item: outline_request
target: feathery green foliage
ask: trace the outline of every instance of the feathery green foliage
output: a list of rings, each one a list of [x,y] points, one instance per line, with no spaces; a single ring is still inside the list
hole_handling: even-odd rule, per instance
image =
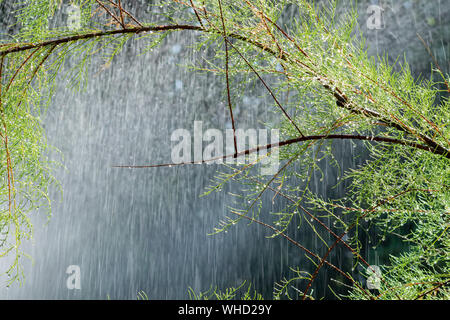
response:
[[[243,219],[272,230],[274,236],[283,237],[307,255],[311,262],[313,273],[293,268],[294,276],[276,285],[275,298],[298,296],[312,299],[311,285],[323,266],[338,273],[349,288],[347,297],[361,299],[448,299],[450,277],[448,228],[450,224],[450,129],[449,76],[438,70],[431,79],[415,80],[406,63],[390,65],[387,58],[376,59],[367,55],[366,44],[357,29],[357,11],[349,10],[345,17],[336,18],[336,1],[330,1],[326,7],[316,8],[313,1],[299,0],[219,0],[169,1],[158,4],[160,13],[153,22],[141,22],[113,1],[82,0],[73,2],[81,8],[82,22],[77,30],[60,27],[55,20],[63,2],[52,0],[27,0],[17,15],[21,28],[13,42],[2,41],[0,48],[1,66],[1,106],[3,147],[0,151],[2,167],[1,255],[13,254],[16,258],[9,272],[15,281],[20,276],[20,241],[31,236],[30,214],[44,202],[48,203],[48,189],[55,180],[51,175],[52,164],[47,160],[48,148],[40,120],[55,88],[55,79],[69,60],[72,70],[63,76],[75,90],[87,86],[90,59],[95,54],[103,54],[107,68],[130,39],[137,38],[148,43],[148,50],[155,48],[169,33],[182,30],[198,32],[198,49],[208,53],[207,67],[200,65],[193,69],[224,74],[230,99],[236,95],[242,82],[261,82],[274,101],[273,112],[279,116],[279,122],[267,125],[280,128],[283,141],[280,148],[281,168],[273,177],[258,176],[255,169],[260,159],[249,165],[225,167],[218,180],[207,192],[220,191],[222,185],[234,180],[242,184],[242,191],[236,194],[239,204],[214,232],[225,231]],[[375,229],[378,239],[375,245],[382,246],[387,237],[396,237],[407,244],[407,250],[393,257],[384,265],[379,291],[376,295],[367,289],[364,282],[356,279],[327,260],[329,255],[338,245],[353,254],[355,267],[370,268],[361,250],[361,234]],[[312,177],[321,176],[320,160],[339,169],[339,162],[334,157],[335,140],[358,142],[358,148],[369,155],[365,163],[342,174],[337,182],[346,184],[345,199],[322,199],[311,186]],[[322,243],[327,253],[323,256],[306,248],[288,235],[290,229],[302,223],[309,225]],[[286,199],[289,204],[279,212],[273,212],[273,221],[266,223],[260,220],[262,195],[267,192]],[[235,298],[238,288],[196,295],[192,292],[194,298]],[[285,21],[286,10],[294,12],[293,19]],[[305,290],[298,289],[298,284],[305,284]]]

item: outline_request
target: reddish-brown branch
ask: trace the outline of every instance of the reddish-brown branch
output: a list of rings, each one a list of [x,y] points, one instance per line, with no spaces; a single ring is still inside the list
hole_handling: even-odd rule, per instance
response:
[[[119,25],[121,25],[124,30],[125,28],[125,26],[121,20],[117,17],[99,0],[94,0],[113,18]]]
[[[259,146],[255,148],[245,150],[245,151],[238,152],[237,157],[252,154],[257,152],[260,150],[268,150],[276,147],[280,147],[311,140],[328,140],[332,139],[355,140],[372,141],[388,143],[401,145],[410,147],[435,153],[436,152],[429,147],[408,141],[385,137],[367,136],[353,135],[334,134],[330,135],[320,135],[300,137],[283,141],[277,144],[270,144],[263,146]],[[131,166],[126,165],[120,166],[113,166],[117,168],[146,168],[167,167],[197,164],[201,164],[234,158],[236,154],[230,154],[228,155],[220,156],[205,160],[179,163],[172,163],[153,165]],[[450,158],[450,154],[441,154],[437,153],[437,154]]]
[[[320,257],[290,237],[288,235],[272,226],[254,218],[252,218],[234,211],[232,213],[243,218],[256,223],[265,227],[276,233],[274,234],[280,235],[287,240],[299,248],[304,251],[309,255],[319,260],[321,259]],[[348,275],[339,268],[333,264],[326,260],[323,260],[323,262],[338,272],[353,283],[356,286],[371,299],[373,299],[372,295],[363,288],[354,280]]]
[[[12,84],[15,78],[20,71],[29,60],[40,48],[36,48],[35,50],[31,52],[28,56],[16,70],[14,74],[11,78],[7,86],[5,91],[7,92]]]
[[[229,44],[238,54],[258,78],[264,86],[276,103],[286,117],[295,128],[299,132],[301,136],[304,136],[302,132],[283,107],[273,92],[267,84],[260,75],[249,62],[242,54],[233,44],[225,35],[224,39],[226,43],[226,58],[228,62],[228,55],[227,44]],[[221,7],[220,0],[219,1],[219,6],[221,14],[221,17],[223,28],[225,28],[223,16]],[[209,24],[218,31],[216,27],[211,23]],[[282,50],[280,53],[280,57],[283,55]],[[266,46],[262,46],[263,49],[266,49]],[[276,53],[272,51],[272,55]],[[229,90],[228,86],[227,88],[228,92]],[[227,73],[228,75],[228,70]]]
[[[121,10],[130,18],[140,27],[143,27],[143,24],[136,19],[132,14],[128,12],[125,8],[121,7]],[[118,5],[116,4],[111,0],[107,0],[111,5],[116,6]]]
[[[9,150],[8,141],[8,133],[5,114],[2,99],[2,83],[3,67],[5,55],[2,55],[0,62],[0,109],[2,124],[3,124],[4,134],[2,135],[5,149],[6,157],[7,176],[8,188],[8,206],[9,218],[11,218],[13,206],[13,202],[15,208],[15,200],[13,200],[14,196],[14,181],[12,168],[12,164]]]
[[[230,45],[238,54],[250,68],[252,71],[258,78],[270,94],[274,100],[275,102],[289,121],[296,129],[300,134],[303,138],[305,136],[304,135],[297,125],[292,119],[284,108],[278,100],[273,92],[267,84],[249,62],[233,44],[227,39],[226,40]]]
[[[449,280],[442,282],[438,284],[438,285],[434,287],[429,290],[428,290],[422,294],[421,294],[414,299],[415,300],[416,300],[420,299],[434,291],[438,290],[445,285],[450,283],[450,280]]]
[[[187,25],[163,25],[161,26],[155,26],[139,27],[122,29],[105,31],[96,31],[84,34],[77,35],[65,37],[62,38],[44,41],[37,43],[27,44],[21,45],[3,50],[0,50],[0,54],[3,55],[30,50],[30,49],[34,49],[39,47],[43,47],[55,44],[58,45],[66,43],[75,42],[81,40],[91,39],[106,36],[125,34],[129,34],[131,33],[136,34],[148,32],[154,32],[176,30],[183,30],[206,31],[199,26]]]
[[[33,79],[36,75],[39,70],[55,49],[58,46],[55,44],[53,44],[48,51],[41,61],[36,67],[31,76],[29,80],[29,84],[31,83]]]
[[[234,148],[235,153],[236,157],[238,152],[237,146],[237,143],[236,130],[234,118],[232,105],[230,88],[229,73],[229,58],[228,45],[226,28],[223,16],[223,12],[222,7],[221,0],[218,0],[223,31],[223,36],[225,47],[225,52],[226,58],[225,65],[227,97],[230,116],[232,124]]]
[[[194,4],[192,0],[189,0],[192,8],[193,9],[198,21],[202,28],[203,27],[204,29],[204,26],[198,12],[196,6],[195,8]]]
[[[375,117],[386,124],[399,130],[416,136],[433,148],[443,152],[450,153],[450,150],[437,144],[432,138],[420,133],[403,123],[398,118],[391,114],[389,115],[394,121],[366,108],[357,108],[350,103],[349,100],[342,92],[339,88],[333,89],[325,83],[321,84],[332,93],[336,97],[337,105],[349,110],[351,112],[359,113],[373,117]],[[442,134],[437,126],[415,110],[408,102],[401,98],[391,90],[389,90],[366,75],[359,73],[363,76],[374,83],[380,86],[384,91],[388,93],[411,109],[435,129],[440,134]],[[309,58],[309,56],[297,43],[289,34],[257,8],[247,1],[248,5],[258,12],[263,17],[276,27],[288,40],[292,42],[295,46],[305,57]],[[312,68],[300,61],[295,61],[305,67],[310,72],[315,73]],[[355,69],[346,57],[347,62],[355,71]],[[280,56],[281,60],[286,60],[286,56]],[[268,51],[275,55],[272,49],[267,50]],[[329,33],[329,31],[324,27],[325,32]],[[264,45],[263,50],[267,49]],[[320,21],[317,16],[318,21]]]
[[[343,236],[339,236],[336,234],[325,224],[308,210],[301,205],[285,194],[269,186],[266,187],[271,190],[275,193],[280,195],[291,202],[296,206],[306,213],[309,217],[315,221],[327,231],[331,235],[336,238],[336,242],[340,242],[359,260],[368,267],[370,267],[369,263],[357,252],[352,248],[343,240]],[[318,272],[320,268],[318,266],[309,282],[304,294],[303,300],[306,298],[307,292],[313,281],[317,276]],[[320,267],[323,265],[323,261],[326,260],[331,250],[329,250],[326,255],[322,259]],[[261,183],[258,180],[251,178],[254,181]]]
[[[121,24],[124,28],[125,27],[123,9],[121,4],[121,0],[117,0],[117,5],[119,9],[120,15]]]

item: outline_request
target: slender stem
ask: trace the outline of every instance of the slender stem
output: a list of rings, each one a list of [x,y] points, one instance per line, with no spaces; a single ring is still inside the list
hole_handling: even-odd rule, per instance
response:
[[[2,100],[2,83],[3,67],[5,55],[2,55],[0,62],[0,108],[1,118],[3,125],[4,130],[4,134],[2,135],[6,154],[7,179],[8,185],[8,205],[9,219],[12,216],[13,206],[15,210],[15,197],[14,180],[12,167],[12,163],[9,149],[8,138],[8,128],[6,122],[6,118],[5,111]]]
[[[33,79],[36,75],[39,70],[55,49],[57,46],[57,44],[53,44],[47,52],[46,54],[41,61],[36,67],[33,72],[29,81],[29,83],[30,85]]]
[[[117,21],[116,22],[122,26],[122,28],[125,28],[125,26],[122,21],[111,12],[100,0],[96,0],[96,1],[112,18]]]
[[[189,0],[192,8],[193,9],[198,21],[202,28],[203,27],[204,29],[204,26],[200,17],[198,13],[197,9],[194,5],[193,1],[191,0]]]
[[[119,9],[120,15],[121,24],[124,28],[125,27],[123,11],[121,3],[121,0],[118,0],[117,4]]]
[[[226,76],[226,80],[227,96],[230,115],[232,124],[233,133],[234,147],[236,156],[238,152],[237,145],[236,131],[234,118],[232,105],[230,89],[229,74],[229,61],[228,42],[226,28],[223,16],[223,12],[222,7],[221,0],[218,0],[220,10],[220,14],[223,30],[223,35],[225,46],[226,62],[225,60]]]
[[[450,283],[450,280],[446,280],[448,281],[442,282],[436,286],[425,292],[416,297],[414,300],[417,300],[422,298],[430,293],[439,289],[443,286]]]
[[[125,9],[122,7],[121,6],[122,11],[130,18],[140,27],[143,27],[143,24],[137,20],[134,16]],[[108,2],[114,6],[116,6],[118,5],[111,0],[107,0]]]
[[[273,92],[267,84],[249,62],[233,44],[227,39],[227,40],[230,45],[238,54],[245,62],[256,75],[268,91],[274,100],[275,102],[289,121],[296,129],[300,134],[303,138],[305,136],[304,135],[297,125],[292,119],[286,111],[278,100]]]
[[[18,74],[20,71],[29,60],[40,48],[37,48],[31,52],[28,56],[16,70],[14,74],[11,78],[7,86],[5,91],[7,92],[12,84],[15,78]]]

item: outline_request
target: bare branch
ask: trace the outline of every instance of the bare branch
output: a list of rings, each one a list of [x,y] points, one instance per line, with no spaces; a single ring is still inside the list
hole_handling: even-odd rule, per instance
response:
[[[123,9],[121,4],[121,0],[116,0],[118,1],[117,4],[119,9],[120,15],[121,24],[125,29],[124,17],[123,12],[124,14]]]
[[[218,0],[220,11],[221,20],[223,29],[223,35],[225,46],[226,62],[225,60],[226,74],[226,80],[227,96],[230,115],[232,124],[233,133],[234,147],[236,156],[238,152],[237,145],[236,131],[234,118],[232,105],[230,89],[229,76],[229,56],[228,47],[227,34],[224,20],[223,15],[221,0]]]
[[[307,136],[286,140],[276,144],[268,144],[264,146],[260,146],[233,154],[216,157],[206,160],[178,163],[172,163],[153,165],[129,166],[131,165],[112,166],[116,168],[147,168],[168,167],[188,165],[199,164],[203,164],[220,160],[224,160],[237,157],[256,153],[261,150],[268,150],[276,147],[280,147],[311,140],[328,140],[332,139],[351,140],[373,141],[387,143],[396,144],[410,147],[431,152],[445,157],[450,159],[450,154],[447,153],[441,154],[427,146],[422,145],[409,141],[386,137],[351,135],[341,135],[333,134],[331,135],[323,135]]]

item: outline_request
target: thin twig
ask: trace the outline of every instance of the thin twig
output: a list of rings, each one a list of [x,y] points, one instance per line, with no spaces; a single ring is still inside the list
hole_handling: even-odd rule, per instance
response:
[[[224,20],[222,7],[221,0],[218,0],[218,2],[220,10],[220,14],[223,30],[223,35],[225,46],[226,62],[225,60],[226,74],[226,80],[227,96],[229,109],[232,125],[233,133],[234,147],[236,158],[238,153],[237,144],[236,131],[234,118],[232,105],[230,89],[229,76],[229,59],[228,44],[226,28]]]
[[[194,10],[194,12],[200,25],[204,28],[204,26],[200,17],[198,13],[197,9],[194,5],[193,1],[191,0],[189,0],[193,10]]]
[[[125,29],[125,25],[121,22],[119,18],[114,15],[100,0],[94,0],[117,22],[117,23],[122,26],[123,29]]]
[[[289,121],[296,129],[300,134],[303,138],[305,136],[297,125],[292,119],[284,108],[278,100],[273,92],[267,84],[249,62],[233,44],[227,39],[227,40],[230,45],[238,54],[245,62],[255,74],[268,91],[274,100],[275,102]]]
[[[7,92],[12,84],[15,78],[20,71],[29,60],[40,48],[36,48],[35,50],[31,52],[28,56],[16,70],[14,74],[11,78],[8,85],[7,86],[5,91]]]
[[[450,87],[438,62],[430,47],[420,35],[421,34],[417,33],[417,36],[420,40],[426,49],[433,60],[441,75],[443,79],[448,92],[450,92]]]
[[[121,4],[121,0],[116,0],[118,1],[117,4],[119,9],[120,15],[121,25],[125,28],[124,18],[122,5]]]
[[[259,74],[250,63],[242,54],[233,44],[227,37],[224,37],[224,39],[238,54],[258,78],[267,90],[274,100],[275,102],[289,121],[296,129],[300,134],[301,136],[305,136],[304,135],[297,125],[292,119],[286,111],[278,100],[273,92],[267,84]],[[283,55],[283,52],[280,52],[280,59]],[[265,46],[261,46],[264,50],[267,49]],[[223,17],[221,13],[222,21],[223,23]],[[211,25],[214,27],[213,23]]]
[[[140,22],[130,13],[124,8],[122,6],[122,11],[130,18],[140,27],[143,27],[143,24]],[[111,0],[107,0],[109,3],[115,6],[117,6],[117,4],[116,4]]]
[[[432,292],[439,289],[443,286],[450,283],[450,280],[446,280],[448,281],[443,282],[427,291],[422,294],[421,294],[414,299],[415,300],[416,300],[420,299],[426,295],[427,295]]]
[[[48,51],[41,61],[36,67],[31,76],[28,83],[30,84],[37,73],[38,71],[44,63],[48,58],[50,55],[58,45],[57,44],[53,44]]]
[[[3,140],[6,154],[6,158],[8,189],[8,205],[9,219],[12,216],[13,206],[15,210],[15,198],[14,181],[11,158],[9,150],[8,141],[8,133],[6,121],[6,116],[2,100],[2,83],[3,67],[5,55],[2,55],[0,62],[0,110],[4,131]]]
[[[284,193],[279,190],[277,190],[270,186],[266,187],[272,191],[276,194],[278,194],[286,199],[298,207],[303,211],[312,219],[317,222],[321,226],[330,234],[340,242],[348,249],[350,250],[352,254],[356,256],[357,260],[358,259],[367,266],[369,266],[369,263],[357,252],[352,248],[339,236],[335,233],[324,223],[299,203]],[[260,184],[264,185],[265,184],[252,177],[247,177],[250,179]]]

